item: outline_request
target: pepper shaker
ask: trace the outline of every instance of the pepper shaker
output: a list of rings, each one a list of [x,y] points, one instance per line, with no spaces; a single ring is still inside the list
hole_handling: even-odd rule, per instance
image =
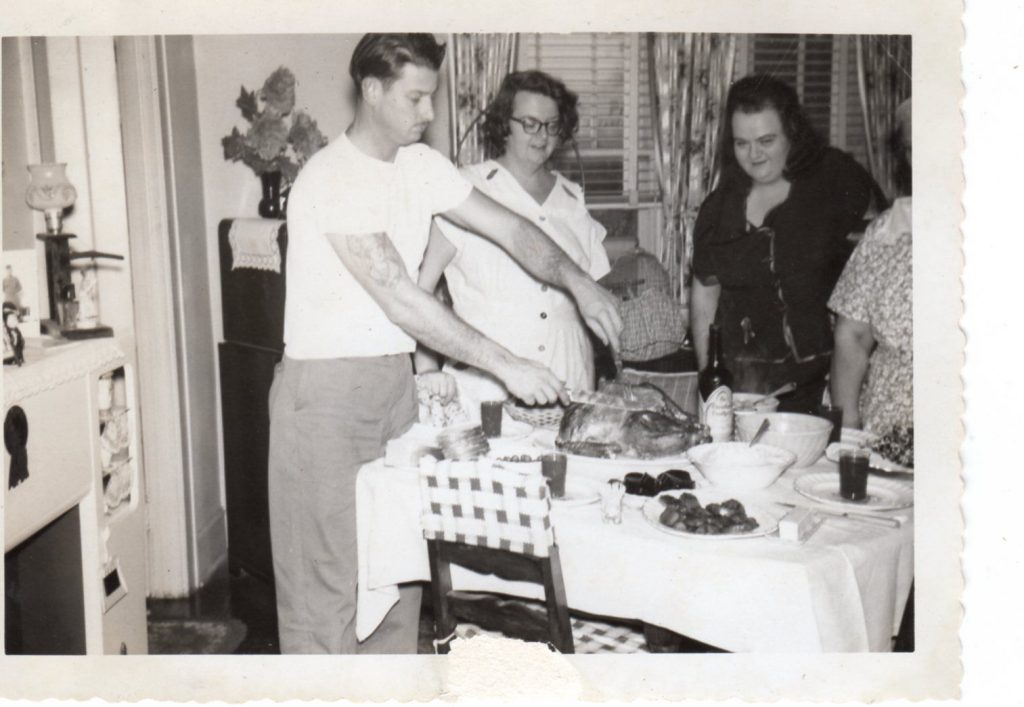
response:
[[[613,479],[608,481],[607,485],[602,489],[601,496],[602,519],[604,523],[620,524],[622,520],[623,501],[625,493],[625,488],[623,482],[617,479]]]

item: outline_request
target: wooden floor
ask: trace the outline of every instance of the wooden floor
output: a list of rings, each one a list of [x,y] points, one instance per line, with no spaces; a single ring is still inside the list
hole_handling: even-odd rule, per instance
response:
[[[217,571],[208,583],[188,599],[160,600],[151,599],[147,601],[148,618],[152,621],[181,620],[221,620],[236,619],[246,625],[246,637],[234,652],[238,654],[276,654],[280,652],[278,639],[274,591],[271,583],[242,571],[232,576],[225,567]],[[418,653],[433,654],[433,619],[429,607],[429,592],[424,592],[427,598],[420,619]]]

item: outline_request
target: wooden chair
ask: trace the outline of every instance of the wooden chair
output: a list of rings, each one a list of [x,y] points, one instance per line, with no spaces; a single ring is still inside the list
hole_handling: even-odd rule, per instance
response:
[[[439,652],[447,653],[449,641],[455,636],[456,622],[449,599],[452,586],[450,565],[455,564],[479,573],[495,575],[505,580],[534,582],[544,587],[548,634],[551,644],[562,653],[575,653],[575,648],[558,553],[550,520],[550,499],[547,485],[540,475],[524,475],[484,460],[477,462],[453,462],[424,458],[420,465],[423,534],[428,543],[435,625],[436,645]]]

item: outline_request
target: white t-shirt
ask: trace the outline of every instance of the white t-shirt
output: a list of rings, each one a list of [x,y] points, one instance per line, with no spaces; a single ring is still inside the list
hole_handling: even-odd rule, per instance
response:
[[[416,144],[400,148],[393,162],[385,162],[362,153],[344,134],[316,154],[301,171],[289,195],[284,340],[288,358],[307,359],[380,356],[415,351],[415,340],[393,323],[347,269],[328,241],[327,234],[359,235],[385,232],[402,258],[410,278],[415,279],[425,250],[432,216],[460,205],[473,189],[448,160],[426,145]]]

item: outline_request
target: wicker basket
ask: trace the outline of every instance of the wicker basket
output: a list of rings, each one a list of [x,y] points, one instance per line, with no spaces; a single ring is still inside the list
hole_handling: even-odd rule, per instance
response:
[[[600,283],[621,299],[620,311],[624,324],[620,337],[620,352],[623,359],[630,361],[649,361],[674,353],[681,348],[686,336],[686,315],[681,303],[671,295],[669,275],[656,257],[638,248],[632,252],[617,259],[612,270],[601,279]]]
[[[513,400],[505,401],[504,408],[512,419],[532,426],[557,430],[560,426],[565,410],[561,405],[526,407],[516,404]]]

